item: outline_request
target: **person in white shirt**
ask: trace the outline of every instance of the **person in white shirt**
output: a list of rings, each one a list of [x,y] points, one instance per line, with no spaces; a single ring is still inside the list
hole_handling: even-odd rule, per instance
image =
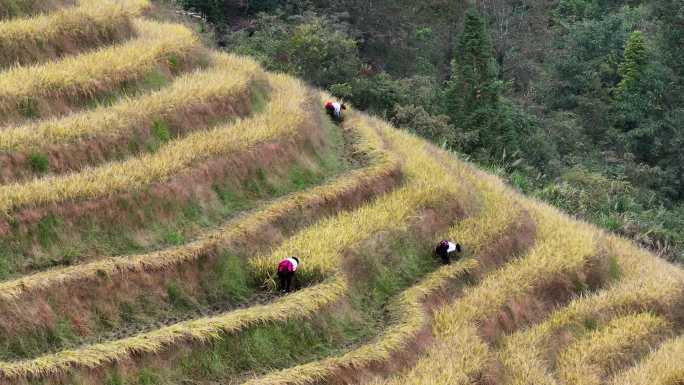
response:
[[[335,102],[331,101],[327,101],[325,104],[325,108],[328,113],[337,121],[341,121],[342,119],[342,110],[346,110],[346,105],[343,103]]]
[[[451,258],[454,255],[461,252],[461,245],[447,240],[444,240],[439,243],[434,252],[435,256],[440,258],[443,264],[450,264]]]

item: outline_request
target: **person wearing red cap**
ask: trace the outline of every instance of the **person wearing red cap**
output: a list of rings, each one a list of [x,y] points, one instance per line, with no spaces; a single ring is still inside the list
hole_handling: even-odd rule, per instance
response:
[[[279,288],[281,292],[289,293],[292,286],[292,283],[294,276],[299,264],[299,259],[296,257],[289,257],[280,261],[277,268],[277,273],[279,280]]]
[[[325,108],[329,115],[336,121],[340,122],[342,119],[342,110],[346,110],[346,105],[343,103],[335,102],[331,101],[327,101],[325,104]]]

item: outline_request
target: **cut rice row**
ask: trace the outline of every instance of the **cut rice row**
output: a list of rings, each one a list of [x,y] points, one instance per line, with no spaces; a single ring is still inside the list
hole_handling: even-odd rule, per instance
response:
[[[433,188],[427,186],[423,178],[417,178],[415,172],[424,168],[416,167],[410,177],[419,181],[380,198],[373,204],[361,208],[351,213],[345,213],[310,227],[288,240],[269,257],[259,260],[270,260],[284,254],[283,250],[297,248],[297,255],[306,255],[306,261],[301,270],[299,278],[309,282],[323,279],[324,283],[310,289],[306,289],[269,305],[240,310],[221,316],[185,322],[143,335],[84,348],[72,352],[66,351],[28,361],[1,364],[0,369],[8,377],[22,377],[30,375],[57,374],[74,366],[94,367],[129,357],[132,352],[143,353],[153,353],[171,345],[193,341],[199,342],[213,339],[224,333],[234,332],[256,323],[281,321],[292,317],[299,318],[320,310],[324,306],[333,302],[343,296],[348,286],[346,279],[335,275],[336,268],[325,263],[329,257],[339,261],[344,249],[385,229],[395,228],[408,221],[422,208],[435,205],[440,206],[451,200],[446,197],[458,197],[459,186],[447,180],[444,184]],[[355,223],[355,231],[339,237],[340,232],[332,230],[347,227],[347,223]],[[262,270],[257,268],[257,277],[264,277]],[[425,164],[427,168],[440,166]]]
[[[137,19],[133,22],[137,38],[128,42],[41,65],[15,67],[0,73],[0,116],[5,124],[38,117],[42,118],[69,113],[82,108],[86,104],[128,85],[143,81],[148,77],[150,87],[162,82],[165,77],[193,66],[203,57],[200,41],[194,33],[181,25],[160,23]]]
[[[672,322],[679,317],[678,312],[684,297],[682,293],[684,289],[684,275],[665,262],[645,252],[637,251],[631,243],[614,237],[608,237],[604,239],[610,253],[617,257],[614,274],[620,274],[621,279],[612,286],[591,296],[581,298],[572,302],[566,307],[557,311],[542,323],[528,330],[522,331],[506,338],[500,356],[505,369],[505,376],[511,384],[548,384],[557,383],[551,369],[559,350],[591,328],[599,327],[607,324],[614,318],[631,316],[636,313],[651,312],[664,316]]]
[[[684,336],[680,336],[665,343],[647,357],[632,369],[626,371],[613,379],[610,383],[612,385],[678,385],[684,382],[684,354]]]
[[[596,258],[597,248],[594,230],[573,221],[549,207],[524,201],[523,205],[528,209],[537,222],[538,234],[535,245],[527,256],[512,262],[489,276],[479,285],[466,291],[463,297],[437,311],[433,331],[438,342],[420,359],[415,367],[408,372],[385,383],[430,384],[444,383],[457,384],[466,384],[488,375],[495,358],[488,344],[510,328],[517,328],[519,324],[543,315],[550,305],[546,301],[560,300],[572,294],[577,284],[574,280],[588,284],[587,269],[591,270],[599,268],[591,265]],[[531,298],[553,289],[558,299],[551,298],[537,303]],[[503,318],[499,315],[504,307],[517,310]]]
[[[123,1],[104,0],[100,1],[88,1],[76,7],[64,8],[47,15],[42,15],[0,22],[0,68],[16,65],[23,65],[39,63],[73,54],[126,39],[134,34],[131,18],[139,16],[150,6],[148,0],[127,0]]]
[[[193,133],[185,137],[168,143],[157,152],[119,162],[115,162],[70,175],[49,177],[24,183],[0,186],[0,210],[7,213],[28,206],[35,207],[65,201],[83,200],[111,196],[120,192],[138,190],[156,182],[162,182],[204,160],[241,151],[246,151],[273,140],[288,142],[303,134],[299,132],[308,115],[304,111],[308,108],[305,88],[303,84],[290,78],[274,75],[269,79],[274,89],[273,97],[264,112],[253,117],[207,131]]]
[[[266,76],[256,62],[249,59],[226,54],[213,54],[211,68],[194,72],[180,77],[164,89],[135,98],[126,98],[111,107],[103,107],[70,116],[11,127],[0,132],[0,151],[5,152],[0,157],[0,183],[42,175],[45,171],[38,171],[33,168],[31,160],[37,153],[47,158],[49,171],[53,173],[62,173],[78,170],[131,152],[131,143],[138,143],[143,149],[145,144],[169,138],[158,138],[160,128],[171,137],[179,137],[196,130],[205,129],[215,121],[246,116],[252,112],[253,102],[267,92]]]
[[[191,286],[184,277],[191,276],[197,282],[212,278],[213,266],[219,263],[226,253],[249,254],[248,250],[259,251],[297,229],[312,223],[318,218],[333,214],[339,210],[355,208],[375,195],[385,192],[399,182],[399,162],[383,151],[380,142],[366,135],[359,138],[355,147],[370,163],[367,167],[347,173],[329,183],[306,192],[297,193],[276,201],[262,209],[232,221],[219,230],[205,235],[199,240],[183,246],[149,254],[109,259],[63,269],[53,270],[0,284],[0,306],[3,310],[0,323],[4,331],[18,335],[33,330],[47,328],[46,319],[85,319],[98,308],[117,309],[125,301],[144,295],[148,301],[157,302],[156,297],[165,298],[165,288],[171,281],[184,282],[183,286]],[[51,309],[40,311],[45,317],[36,318],[31,315],[40,309]]]

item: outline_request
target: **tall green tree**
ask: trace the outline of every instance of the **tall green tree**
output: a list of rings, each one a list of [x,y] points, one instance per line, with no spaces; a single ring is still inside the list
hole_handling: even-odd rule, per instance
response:
[[[472,8],[466,12],[463,31],[458,42],[455,58],[453,62],[452,75],[448,85],[447,106],[452,118],[457,121],[463,121],[474,111],[480,109],[493,109],[498,103],[501,90],[501,86],[497,76],[497,66],[494,58],[493,49],[485,21],[480,15],[476,9]]]
[[[476,155],[480,160],[486,161],[504,154],[512,154],[518,151],[518,128],[526,126],[514,123],[515,108],[502,98],[503,84],[498,77],[498,69],[486,21],[473,7],[466,12],[463,30],[458,42],[452,67],[452,77],[447,83],[445,94],[445,109],[457,131],[452,145],[467,153]]]
[[[645,40],[641,31],[634,31],[631,34],[626,44],[624,54],[624,61],[619,67],[618,72],[622,79],[621,80],[617,87],[618,92],[623,92],[638,82],[643,73],[648,60]]]

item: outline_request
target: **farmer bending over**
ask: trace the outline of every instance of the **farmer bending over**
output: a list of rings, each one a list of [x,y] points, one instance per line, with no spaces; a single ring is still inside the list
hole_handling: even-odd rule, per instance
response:
[[[293,279],[299,263],[298,257],[288,257],[279,262],[277,270],[277,274],[279,278],[279,287],[281,292],[289,293],[291,288]]]
[[[342,119],[342,110],[346,110],[346,105],[343,103],[335,102],[331,101],[327,101],[325,104],[325,108],[329,115],[336,121],[340,122]]]
[[[457,253],[461,252],[461,244],[451,242],[447,240],[444,240],[439,243],[434,252],[435,256],[440,258],[443,264],[450,264],[450,258]]]

